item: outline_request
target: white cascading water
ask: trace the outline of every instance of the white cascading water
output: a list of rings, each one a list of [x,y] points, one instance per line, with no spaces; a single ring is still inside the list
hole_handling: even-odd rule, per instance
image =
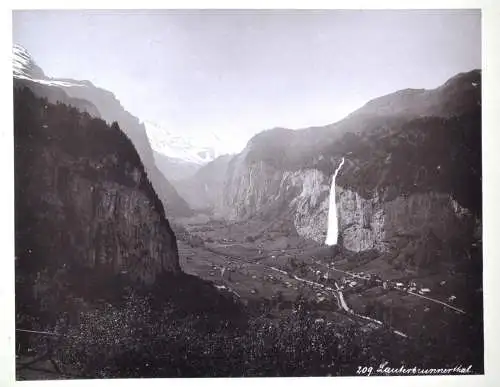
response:
[[[337,210],[336,203],[335,182],[337,175],[344,163],[344,159],[343,157],[340,164],[335,171],[332,180],[331,186],[329,203],[328,220],[328,226],[327,235],[325,243],[326,245],[331,246],[336,245],[338,240],[338,227]]]

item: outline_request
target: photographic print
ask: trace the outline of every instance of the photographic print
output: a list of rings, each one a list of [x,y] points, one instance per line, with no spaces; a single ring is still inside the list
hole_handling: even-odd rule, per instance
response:
[[[481,9],[388,10],[182,9],[142,10],[13,10],[12,69],[13,73],[15,200],[15,342],[16,380],[136,378],[483,375],[484,371],[483,302],[482,114]]]

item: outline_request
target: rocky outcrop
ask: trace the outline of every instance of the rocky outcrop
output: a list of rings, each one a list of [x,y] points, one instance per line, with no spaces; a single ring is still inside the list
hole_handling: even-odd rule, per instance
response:
[[[112,93],[106,90],[96,87],[89,82],[82,82],[71,80],[64,80],[72,82],[70,86],[65,87],[64,90],[71,98],[76,98],[89,101],[99,108],[102,118],[109,123],[116,121],[120,126],[126,135],[130,138],[143,162],[146,172],[155,190],[158,194],[164,205],[167,215],[171,217],[186,216],[190,215],[191,211],[188,205],[178,194],[176,190],[172,185],[157,168],[151,146],[147,137],[146,129],[142,123],[135,117],[126,111]]]
[[[376,250],[382,252],[386,252],[397,247],[398,239],[403,238],[417,238],[423,235],[433,235],[444,244],[454,242],[457,236],[469,235],[471,239],[476,225],[475,217],[472,212],[459,205],[450,195],[438,193],[417,193],[406,196],[398,196],[391,200],[384,200],[380,194],[375,194],[373,198],[365,199],[355,192],[341,187],[337,187],[339,222],[339,227],[344,247],[349,250],[358,252],[368,250]]]
[[[180,273],[175,236],[165,215],[162,203],[157,196],[147,177],[144,167],[131,141],[124,135],[116,123],[110,126],[103,121],[62,104],[54,105],[45,100],[36,98],[28,88],[15,90],[15,111],[16,241],[16,254],[20,272],[27,276],[40,270],[56,269],[67,266],[78,272],[79,268],[91,268],[95,273],[109,274],[108,279],[119,274],[134,282],[151,285],[161,273]]]

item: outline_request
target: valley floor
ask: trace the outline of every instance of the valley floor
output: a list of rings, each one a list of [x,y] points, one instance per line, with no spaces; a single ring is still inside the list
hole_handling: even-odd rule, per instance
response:
[[[282,227],[266,228],[256,221],[229,224],[213,221],[206,223],[185,223],[178,235],[181,264],[184,271],[214,283],[221,292],[229,292],[246,304],[256,304],[263,303],[271,305],[269,315],[277,319],[294,312],[294,301],[304,298],[317,317],[317,321],[325,324],[342,321],[346,324],[353,324],[363,331],[376,330],[385,330],[419,346],[444,340],[450,348],[444,349],[442,354],[445,359],[452,346],[461,350],[465,361],[475,362],[475,367],[480,367],[482,356],[482,326],[482,296],[481,279],[473,274],[454,271],[429,272],[423,271],[397,271],[387,264],[383,256],[358,257],[354,255],[346,258],[334,248],[322,246],[293,237],[289,237],[279,231]],[[477,337],[469,337],[472,330]],[[248,235],[256,236],[249,239]]]

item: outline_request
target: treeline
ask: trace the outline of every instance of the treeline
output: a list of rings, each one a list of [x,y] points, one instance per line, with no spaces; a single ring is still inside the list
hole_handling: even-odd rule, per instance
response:
[[[363,133],[348,133],[332,147],[332,153],[345,154],[348,161],[338,177],[338,184],[350,187],[365,197],[370,195],[376,190],[387,193],[389,200],[391,194],[406,195],[416,192],[427,192],[431,191],[451,194],[462,206],[469,209],[481,218],[482,199],[481,120],[481,112],[479,111],[449,118],[427,117],[413,120],[400,125],[383,127],[376,131]]]

